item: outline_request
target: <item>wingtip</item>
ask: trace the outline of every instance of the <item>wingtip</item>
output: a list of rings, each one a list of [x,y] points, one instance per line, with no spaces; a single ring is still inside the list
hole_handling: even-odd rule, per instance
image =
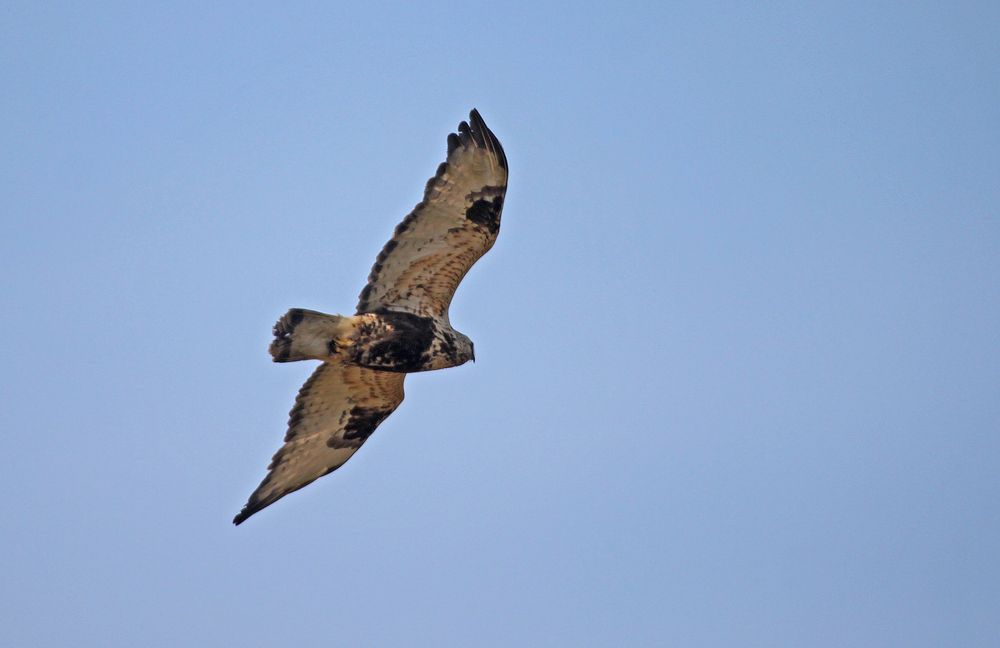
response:
[[[457,143],[463,146],[470,144],[475,147],[487,149],[495,156],[502,167],[507,168],[506,156],[498,139],[486,124],[477,108],[471,108],[469,115],[469,120],[460,122],[457,131]],[[449,155],[454,151],[453,142],[449,136]]]
[[[255,497],[256,491],[246,503],[232,521],[234,525],[238,526],[252,516],[259,512],[274,501],[261,501]]]
[[[251,507],[249,503],[241,509],[241,511],[233,518],[232,522],[234,525],[238,526],[248,519],[250,517],[261,509],[252,507]]]

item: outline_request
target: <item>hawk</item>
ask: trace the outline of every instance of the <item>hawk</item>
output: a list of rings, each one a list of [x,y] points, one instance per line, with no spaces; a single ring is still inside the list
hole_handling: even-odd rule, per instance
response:
[[[426,185],[423,200],[400,222],[376,259],[354,315],[331,315],[304,309],[291,309],[275,324],[269,351],[275,363],[319,359],[322,363],[304,383],[291,410],[284,444],[274,455],[267,474],[233,522],[237,525],[281,498],[342,466],[404,399],[403,382],[408,373],[455,367],[475,359],[472,340],[450,326],[448,310],[456,288],[474,263],[491,249],[498,235],[509,170],[502,145],[473,108],[468,123],[464,121],[447,137],[447,157]]]

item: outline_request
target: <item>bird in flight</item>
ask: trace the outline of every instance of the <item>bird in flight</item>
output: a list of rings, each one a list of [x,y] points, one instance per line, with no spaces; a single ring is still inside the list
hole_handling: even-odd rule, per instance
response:
[[[355,315],[331,315],[304,309],[291,309],[275,324],[269,351],[275,363],[317,359],[322,362],[303,385],[290,412],[284,444],[272,458],[267,475],[232,522],[237,525],[272,503],[342,466],[403,400],[403,381],[408,373],[459,366],[474,358],[473,342],[450,325],[448,310],[457,287],[472,265],[492,247],[498,235],[508,176],[507,161],[500,143],[475,108],[447,139],[447,157],[426,185],[423,200],[403,219],[378,255],[359,300]]]

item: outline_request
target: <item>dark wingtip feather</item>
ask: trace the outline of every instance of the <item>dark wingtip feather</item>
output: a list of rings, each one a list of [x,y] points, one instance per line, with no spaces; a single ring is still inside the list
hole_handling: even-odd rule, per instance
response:
[[[495,135],[488,127],[477,109],[473,108],[470,112],[468,122],[462,121],[458,127],[458,135],[453,134],[449,135],[449,156],[454,149],[452,145],[452,136],[455,140],[461,147],[470,145],[485,149],[492,152],[503,169],[507,169],[507,162],[503,148]]]
[[[461,145],[465,146],[469,145],[472,141],[471,129],[469,125],[465,120],[459,123],[457,130],[458,132],[458,137]]]
[[[271,474],[268,474],[248,500],[242,509],[233,519],[233,524],[238,526],[249,518],[275,502],[287,493],[283,493],[277,497],[271,496],[261,500],[258,496],[258,492],[267,485],[271,478]]]
[[[483,131],[487,131],[488,129],[478,110],[474,108],[470,111],[469,118],[469,122],[478,130]]]
[[[233,524],[237,526],[245,521],[254,514],[260,510],[259,508],[252,508],[248,503],[232,520]]]

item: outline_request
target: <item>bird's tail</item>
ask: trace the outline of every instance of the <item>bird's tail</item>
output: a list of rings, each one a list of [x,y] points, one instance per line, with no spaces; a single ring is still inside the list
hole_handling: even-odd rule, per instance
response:
[[[274,339],[270,345],[269,350],[274,362],[290,362],[311,359],[325,360],[336,354],[339,348],[350,344],[349,337],[353,331],[353,318],[347,316],[331,315],[304,309],[291,309],[277,321],[273,329]]]

